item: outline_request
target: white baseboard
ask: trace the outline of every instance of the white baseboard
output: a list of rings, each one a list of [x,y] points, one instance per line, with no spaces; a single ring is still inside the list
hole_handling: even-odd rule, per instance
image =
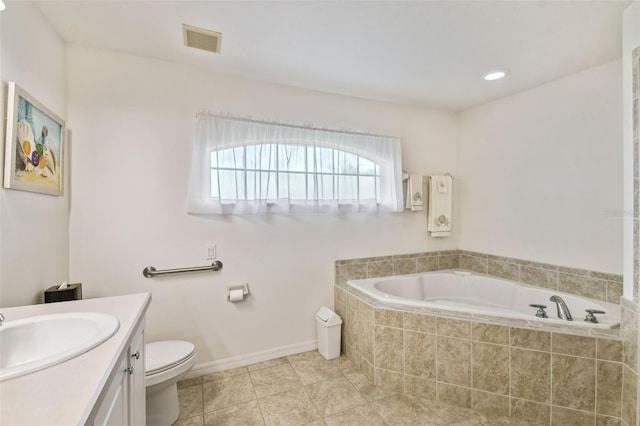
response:
[[[277,358],[317,349],[317,340],[311,340],[309,341],[270,349],[239,356],[203,363],[196,364],[184,379],[188,379],[226,370],[244,366]]]

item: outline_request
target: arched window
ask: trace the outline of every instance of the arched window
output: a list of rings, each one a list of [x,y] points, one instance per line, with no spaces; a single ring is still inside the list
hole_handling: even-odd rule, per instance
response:
[[[211,198],[230,201],[277,200],[286,199],[295,201],[326,200],[357,200],[380,201],[380,168],[376,163],[364,157],[337,149],[297,144],[253,144],[240,147],[211,151]]]
[[[199,114],[194,142],[189,207],[190,213],[209,214],[307,211],[325,212],[334,211],[402,211],[400,148],[400,139],[260,122],[230,117]]]

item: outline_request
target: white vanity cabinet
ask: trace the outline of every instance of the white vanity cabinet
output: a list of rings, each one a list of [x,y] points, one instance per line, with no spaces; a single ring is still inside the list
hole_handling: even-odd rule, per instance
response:
[[[119,327],[114,335],[99,345],[82,354],[55,365],[0,382],[1,407],[0,412],[0,425],[20,425],[39,426],[62,425],[123,425],[144,426],[146,422],[146,403],[144,347],[145,313],[152,299],[149,293],[137,294],[7,308],[1,310],[7,321],[17,320],[44,315],[73,312],[84,313],[102,313],[112,315],[118,319]]]
[[[120,356],[116,365],[114,374],[104,393],[104,397],[95,411],[95,416],[92,423],[96,426],[144,426],[146,422],[146,399],[144,353],[144,320],[138,327],[134,334],[130,345]]]

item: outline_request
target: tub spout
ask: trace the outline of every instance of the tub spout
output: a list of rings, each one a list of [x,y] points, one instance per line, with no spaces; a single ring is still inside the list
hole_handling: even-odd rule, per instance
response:
[[[557,314],[558,318],[563,320],[572,321],[573,319],[569,309],[563,299],[559,296],[553,295],[549,300],[556,303],[557,307]]]

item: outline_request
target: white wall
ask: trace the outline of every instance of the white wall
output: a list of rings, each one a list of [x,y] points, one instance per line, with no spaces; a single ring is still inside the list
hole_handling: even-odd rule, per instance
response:
[[[0,196],[0,306],[12,306],[42,302],[42,291],[46,288],[69,278],[68,245],[69,196],[57,197],[1,188]],[[28,2],[7,2],[7,9],[0,13],[1,27],[0,45],[2,90],[0,116],[5,117],[8,81],[14,81],[50,109],[63,118],[67,113],[66,95],[66,48],[64,43],[34,3]],[[0,139],[5,142],[5,128],[3,124]],[[2,151],[0,164],[4,165],[4,151]]]
[[[633,289],[634,280],[633,269],[634,243],[633,222],[634,196],[633,192],[634,174],[633,166],[634,162],[633,155],[633,97],[632,74],[632,51],[640,45],[640,1],[633,1],[625,10],[623,16],[623,55],[622,59],[623,89],[623,96],[624,168],[624,208],[625,214],[624,221],[624,296],[630,300],[634,300]]]
[[[334,259],[405,253],[457,248],[456,237],[434,240],[427,236],[425,215],[414,213],[334,216],[314,215],[198,218],[185,213],[185,206],[192,137],[198,107],[295,123],[308,123],[335,128],[348,128],[403,137],[404,168],[411,172],[426,174],[457,171],[457,114],[424,110],[298,89],[222,75],[188,66],[69,45],[69,123],[73,133],[73,160],[70,254],[72,281],[83,281],[86,297],[149,291],[154,295],[147,321],[149,340],[176,338],[189,339],[196,344],[201,364],[315,340],[315,311],[322,305],[333,305]],[[164,268],[206,265],[206,243],[216,243],[224,269],[220,272],[149,280],[141,275],[146,265]],[[231,304],[226,301],[226,286],[249,283],[253,295],[243,304]]]
[[[463,249],[619,274],[622,270],[622,99],[622,76],[621,61],[614,61],[464,112],[460,116],[459,184],[462,214],[459,244]]]

